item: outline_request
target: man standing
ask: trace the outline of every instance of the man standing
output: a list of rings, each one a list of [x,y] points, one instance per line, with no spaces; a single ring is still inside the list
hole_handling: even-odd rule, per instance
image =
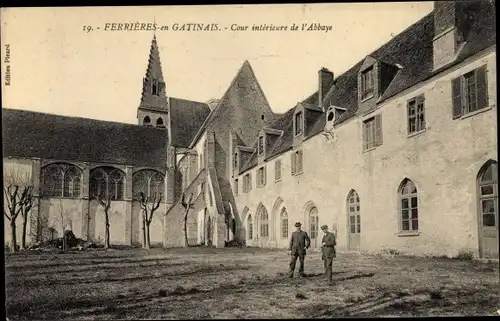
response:
[[[292,233],[289,245],[289,253],[291,256],[289,275],[290,278],[292,278],[295,270],[297,258],[298,256],[300,264],[299,269],[299,274],[302,278],[304,275],[304,262],[306,251],[310,246],[310,239],[307,233],[301,230],[301,222],[295,223],[296,231]]]
[[[336,238],[334,234],[328,231],[328,225],[322,225],[321,228],[324,234],[322,240],[322,247],[321,245],[322,253],[322,260],[324,261],[325,275],[329,283],[332,283],[332,270],[333,258],[336,257],[336,253],[335,249],[336,243]]]

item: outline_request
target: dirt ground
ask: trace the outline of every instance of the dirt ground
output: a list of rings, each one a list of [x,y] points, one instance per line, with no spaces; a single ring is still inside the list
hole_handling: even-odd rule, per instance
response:
[[[175,319],[242,318],[329,318],[333,317],[473,315],[495,315],[500,308],[499,295],[499,262],[485,262],[391,256],[382,256],[339,253],[334,263],[334,285],[329,285],[324,282],[320,253],[310,253],[306,259],[306,278],[286,278],[289,258],[286,251],[249,248],[211,249],[202,247],[183,249],[140,249],[34,254],[7,254],[6,259],[6,307],[9,320],[46,319],[54,320],[69,319]]]

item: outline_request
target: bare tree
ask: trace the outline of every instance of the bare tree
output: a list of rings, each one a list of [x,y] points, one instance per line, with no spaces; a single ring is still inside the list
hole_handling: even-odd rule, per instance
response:
[[[184,210],[184,240],[186,248],[189,244],[188,243],[187,222],[187,219],[189,212],[190,209],[194,209],[194,206],[193,193],[190,193],[189,197],[186,200],[186,195],[185,192],[182,196],[181,205],[183,206]]]
[[[155,212],[159,207],[163,196],[159,193],[154,193],[150,196],[146,196],[144,192],[140,191],[139,194],[140,205],[142,210],[142,219],[143,226],[142,224],[143,236],[143,248],[148,249],[151,247],[150,238],[150,225],[152,221]]]
[[[30,193],[29,194],[21,205],[22,207],[22,215],[23,223],[22,221],[23,226],[22,233],[21,245],[21,249],[26,249],[26,234],[28,219],[28,214],[30,211],[32,207],[33,203],[33,195],[34,194]]]
[[[105,243],[104,247],[105,249],[109,249],[110,245],[110,230],[109,215],[109,211],[112,201],[112,197],[111,193],[108,193],[105,198],[100,198],[102,197],[98,196],[98,200],[99,204],[103,207],[104,211],[105,219]]]
[[[4,166],[4,176],[3,180],[4,188],[4,216],[10,221],[11,233],[11,242],[10,247],[12,251],[17,251],[16,220],[19,214],[23,212],[23,209],[27,203],[33,196],[33,186],[31,180],[31,176],[30,172],[25,172],[21,171],[20,167],[14,168],[10,168],[8,171]]]

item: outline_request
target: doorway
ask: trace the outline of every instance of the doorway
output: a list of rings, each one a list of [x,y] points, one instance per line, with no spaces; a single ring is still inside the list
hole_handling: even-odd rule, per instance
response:
[[[347,204],[348,226],[348,251],[360,251],[360,235],[361,231],[360,216],[360,201],[359,196],[355,190],[353,190],[348,194]]]

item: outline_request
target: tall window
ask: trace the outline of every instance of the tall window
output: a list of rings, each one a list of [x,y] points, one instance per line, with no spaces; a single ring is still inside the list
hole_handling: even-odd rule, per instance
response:
[[[400,213],[401,227],[401,231],[404,232],[418,231],[418,198],[417,189],[414,183],[410,179],[405,179],[402,184],[400,188],[399,195]]]
[[[312,207],[309,212],[310,228],[310,237],[312,240],[316,240],[318,235],[318,231],[319,227],[318,228],[319,223],[318,210],[316,207]]]
[[[281,160],[276,160],[275,163],[275,181],[277,181],[281,180]]]
[[[480,109],[488,107],[489,103],[487,81],[487,68],[486,65],[478,68],[459,77],[452,80],[453,115],[453,119],[466,115]]]
[[[408,132],[409,134],[421,131],[425,129],[424,101],[424,96],[422,95],[408,101],[407,109],[408,111]]]
[[[303,171],[303,152],[302,150],[298,150],[296,151],[291,153],[291,174],[294,175],[301,174]]]
[[[247,227],[248,235],[248,239],[253,239],[253,223],[251,214],[249,214],[247,220]]]
[[[348,198],[348,204],[349,226],[349,231],[351,234],[355,234],[360,233],[360,200],[358,195],[356,191],[352,190],[349,195]]]
[[[288,238],[288,217],[286,209],[287,208],[283,208],[280,215],[281,229],[281,237],[284,238]]]
[[[96,197],[103,198],[107,198],[108,196],[113,200],[122,200],[124,197],[125,177],[125,173],[118,169],[111,167],[99,167],[92,170],[90,174],[90,197],[95,199]]]
[[[266,182],[266,171],[264,166],[262,167],[260,167],[257,172],[257,186],[260,187],[265,186]]]
[[[368,150],[376,147],[382,145],[382,125],[381,114],[378,114],[364,121],[363,122],[363,150]]]
[[[482,227],[495,227],[498,214],[497,205],[496,205],[498,193],[497,189],[498,187],[498,170],[496,162],[491,162],[483,171],[480,175],[479,182],[479,206],[481,214]]]
[[[373,66],[365,70],[361,73],[361,99],[363,100],[372,97],[374,94],[374,83],[373,70]]]
[[[269,235],[269,224],[268,213],[264,206],[262,206],[259,208],[259,212],[258,216],[260,225],[260,236],[263,237],[268,237]]]
[[[58,163],[60,164],[52,164],[42,169],[42,175],[43,181],[42,192],[43,196],[52,197],[66,197],[73,198],[81,196],[82,172],[79,168],[74,165]]]
[[[133,195],[134,199],[138,199],[141,191],[147,196],[151,197],[156,194],[163,198],[165,192],[164,187],[164,175],[158,171],[152,170],[141,170],[133,174]]]
[[[299,112],[295,114],[295,128],[294,126],[295,131],[295,135],[299,135],[303,133],[303,113],[301,112]]]
[[[252,188],[252,186],[251,173],[247,173],[243,178],[243,190],[245,193],[251,190]]]
[[[259,136],[258,143],[258,155],[262,155],[264,152],[264,138],[263,136]]]

